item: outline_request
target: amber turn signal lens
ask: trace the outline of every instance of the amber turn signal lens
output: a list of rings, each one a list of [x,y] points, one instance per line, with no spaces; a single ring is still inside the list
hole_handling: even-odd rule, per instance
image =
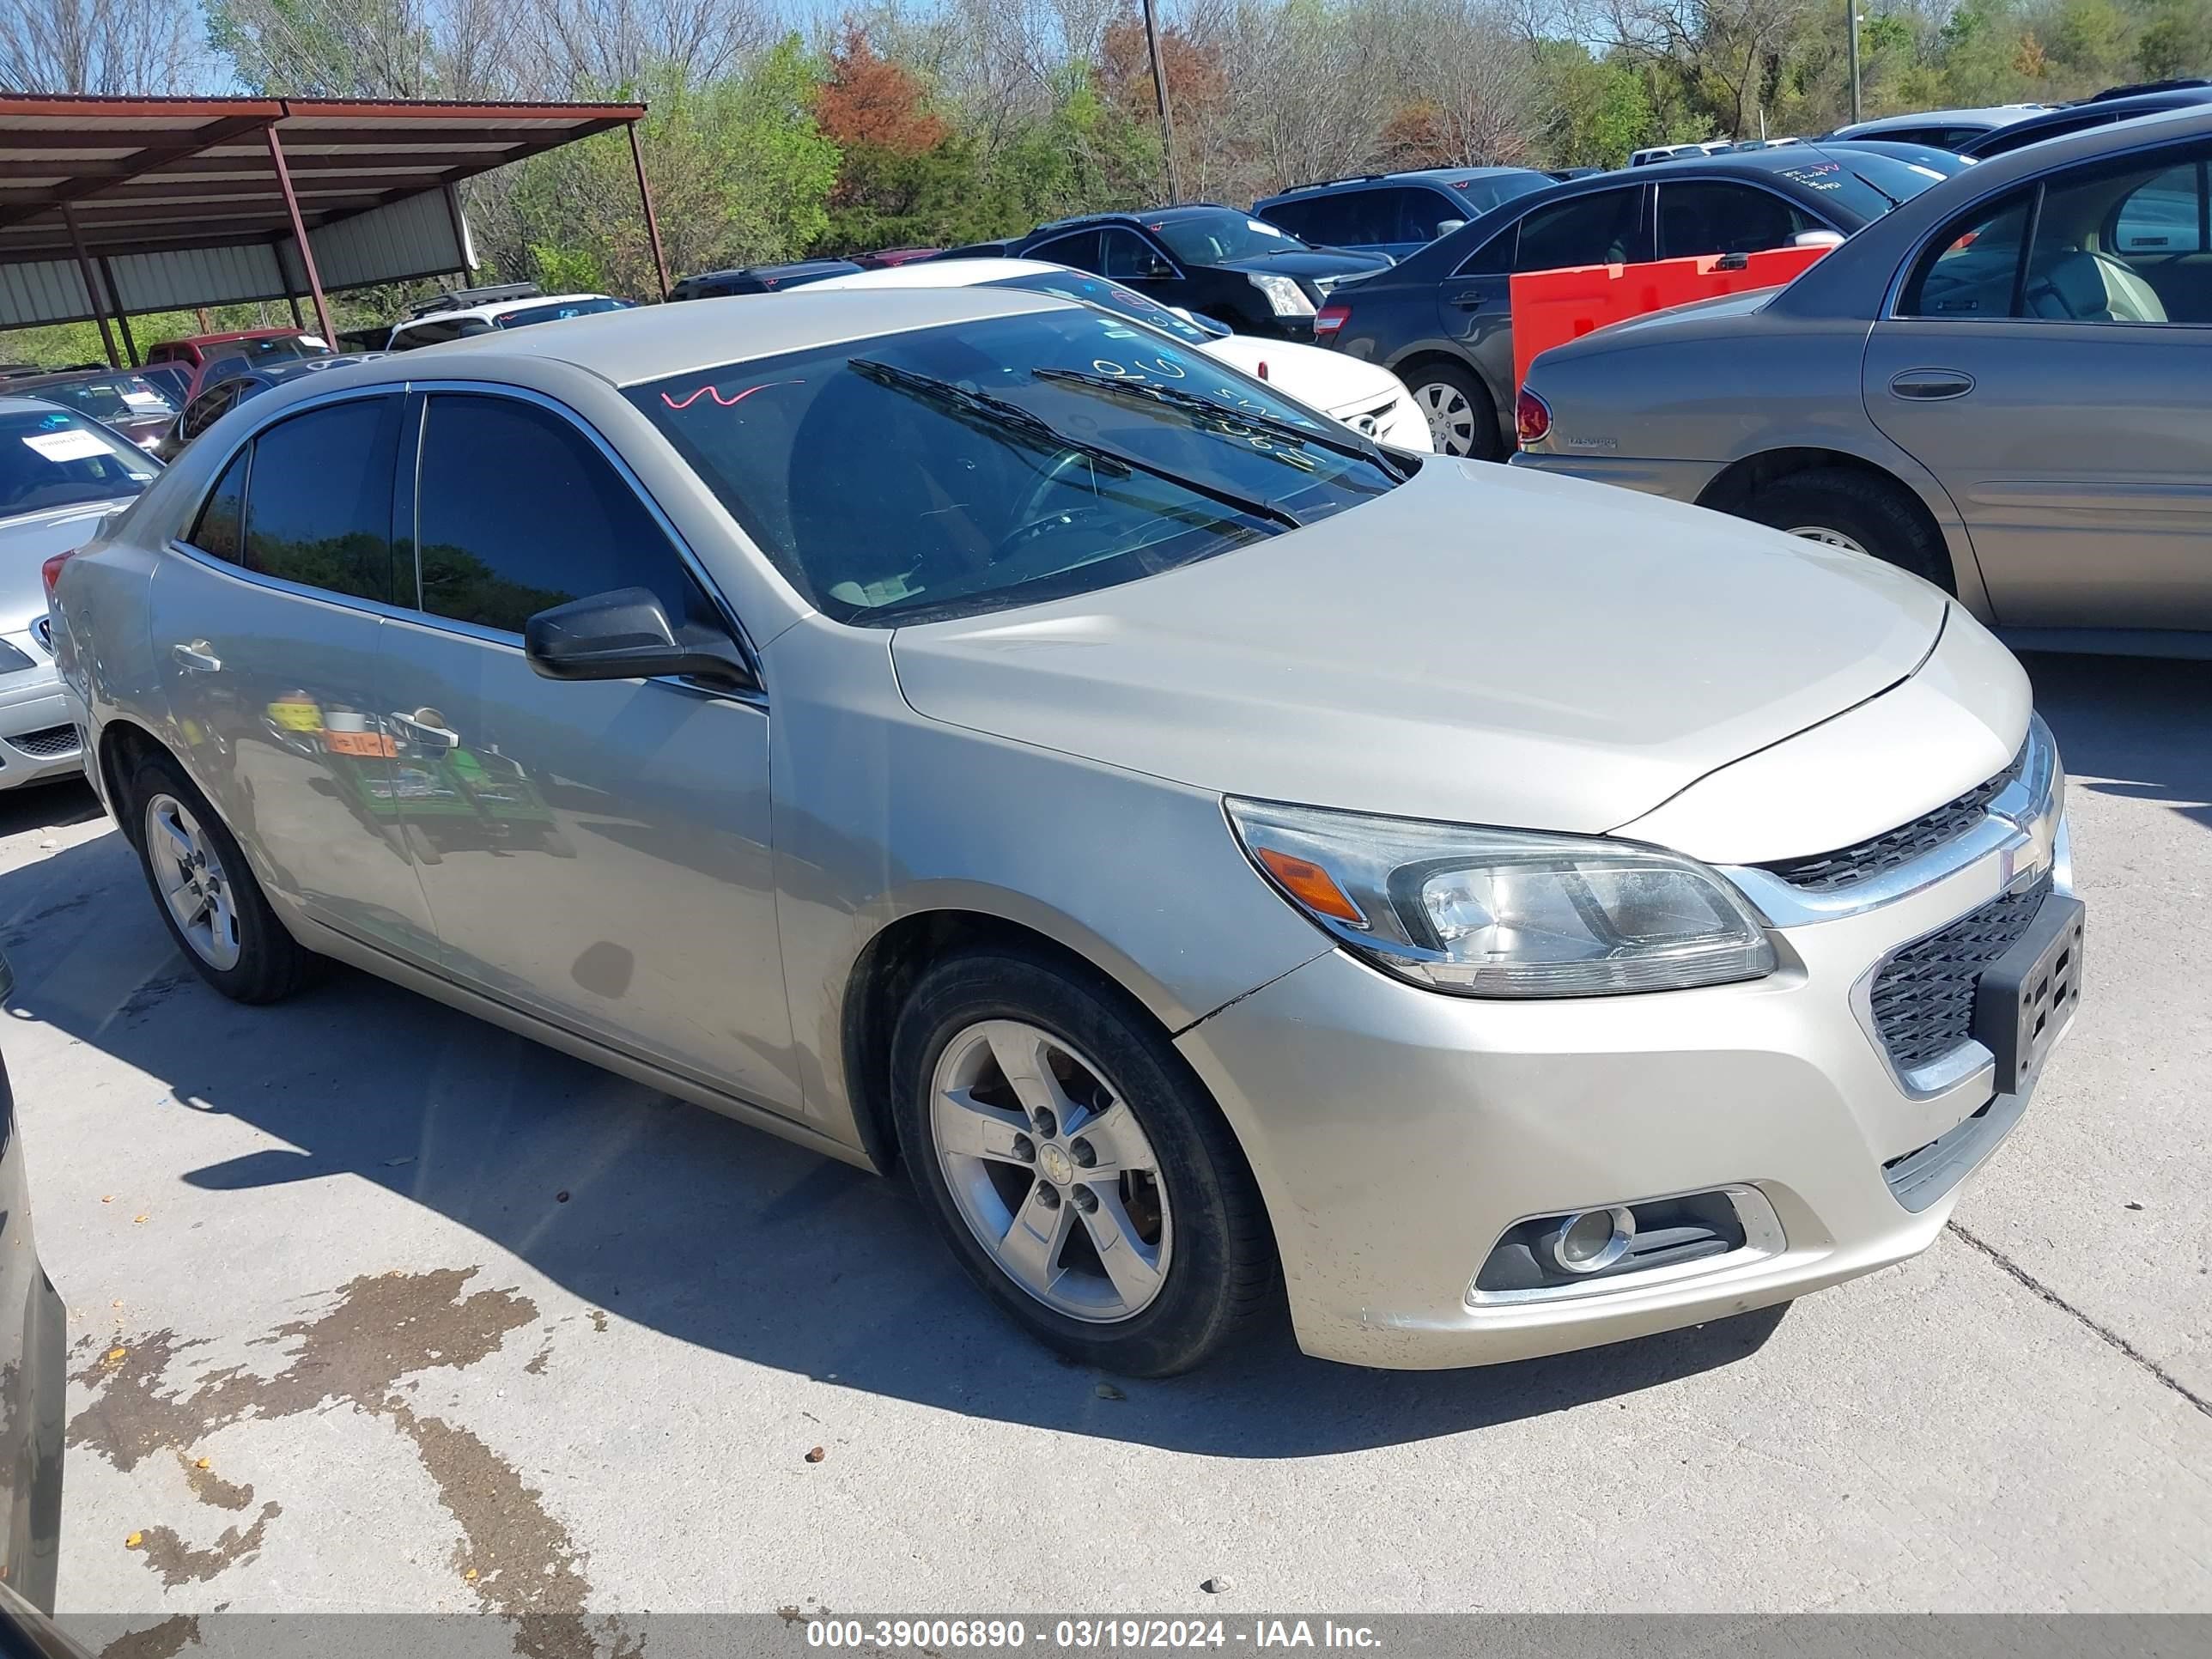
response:
[[[1313,912],[1360,927],[1367,926],[1367,919],[1350,898],[1345,895],[1325,869],[1311,861],[1272,849],[1255,848],[1256,858],[1293,898]]]

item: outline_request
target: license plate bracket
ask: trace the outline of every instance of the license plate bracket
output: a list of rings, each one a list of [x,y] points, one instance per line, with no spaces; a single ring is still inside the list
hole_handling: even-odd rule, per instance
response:
[[[2080,899],[2055,892],[2045,898],[2023,936],[1982,974],[1977,988],[1973,1025],[1974,1037],[1995,1056],[1995,1087],[1999,1093],[2017,1094],[2024,1089],[2078,1007],[2086,909]]]

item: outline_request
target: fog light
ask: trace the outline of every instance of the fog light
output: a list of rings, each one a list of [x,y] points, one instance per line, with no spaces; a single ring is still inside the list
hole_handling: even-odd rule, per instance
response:
[[[1634,1214],[1624,1206],[1566,1215],[1542,1241],[1542,1251],[1559,1271],[1577,1274],[1597,1273],[1617,1263],[1628,1250],[1637,1232]]]

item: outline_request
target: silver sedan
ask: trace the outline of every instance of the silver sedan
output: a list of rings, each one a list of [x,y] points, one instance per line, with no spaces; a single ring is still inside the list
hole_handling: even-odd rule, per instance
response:
[[[2198,107],[2027,147],[1947,180],[1859,233],[1787,289],[1686,307],[1603,330],[1539,357],[1522,390],[1519,465],[1621,484],[1735,513],[1796,534],[1869,553],[1935,581],[2020,646],[2199,654],[2212,649],[2212,111]]]
[[[2043,1055],[2074,1013],[2082,907],[2069,894],[2061,767],[2019,666],[1975,620],[1928,585],[1850,555],[1596,487],[1381,448],[1165,334],[1052,295],[971,288],[739,297],[559,322],[313,376],[228,414],[57,582],[57,641],[97,752],[96,775],[177,945],[216,990],[248,1003],[290,994],[331,957],[859,1166],[906,1169],[948,1249],[1020,1326],[1087,1362],[1148,1375],[1192,1365],[1282,1305],[1311,1353],[1400,1367],[1486,1363],[1638,1335],[1783,1300],[1917,1253],[2028,1102]]]

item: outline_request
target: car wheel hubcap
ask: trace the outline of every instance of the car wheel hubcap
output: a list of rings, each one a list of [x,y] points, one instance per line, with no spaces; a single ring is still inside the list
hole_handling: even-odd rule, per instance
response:
[[[1135,1316],[1157,1298],[1170,1267],[1171,1219],[1158,1158],[1132,1111],[1097,1067],[1066,1042],[1024,1022],[992,1019],[957,1033],[939,1060],[932,1081],[931,1128],[939,1165],[963,1220],[1002,1272],[1029,1295],[1059,1313],[1092,1323],[1112,1323]]]
[[[191,809],[170,794],[161,793],[151,798],[145,810],[144,838],[148,859],[173,920],[195,954],[214,969],[227,969],[237,965],[241,951],[234,896],[231,882],[216,852]]]
[[[1474,410],[1468,399],[1455,387],[1442,382],[1424,384],[1414,394],[1429,427],[1432,443],[1438,451],[1454,456],[1466,456],[1474,453],[1475,429]]]
[[[1802,526],[1790,528],[1787,534],[1860,554],[1867,554],[1869,550],[1855,538],[1832,528],[1816,526]]]

